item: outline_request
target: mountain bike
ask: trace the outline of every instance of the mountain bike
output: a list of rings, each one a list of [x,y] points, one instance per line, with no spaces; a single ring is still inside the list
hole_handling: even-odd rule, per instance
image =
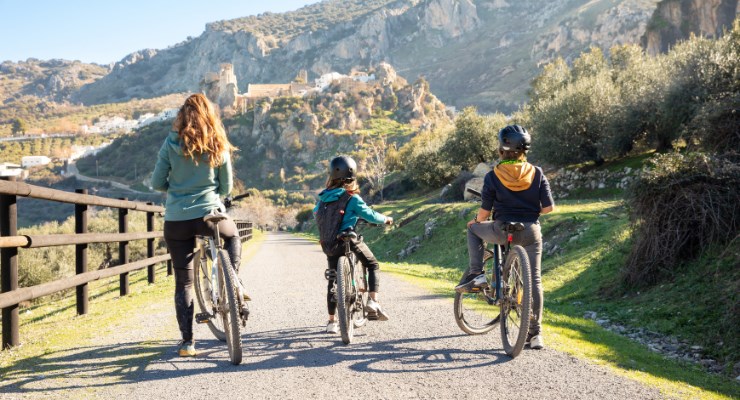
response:
[[[360,328],[368,322],[368,314],[366,307],[369,295],[367,270],[362,263],[358,263],[356,254],[351,249],[351,242],[361,238],[354,230],[348,230],[340,233],[336,238],[344,242],[345,250],[344,255],[339,258],[336,270],[326,270],[326,278],[330,280],[334,278],[335,284],[334,292],[337,300],[338,319],[342,342],[349,345],[353,339],[355,328]],[[368,225],[378,226],[382,225],[363,222]]]
[[[249,312],[244,294],[244,290],[227,252],[222,245],[218,225],[220,221],[227,219],[226,213],[214,212],[204,217],[204,221],[212,223],[215,227],[213,236],[196,236],[197,250],[197,264],[194,270],[194,283],[196,296],[201,312],[194,317],[198,323],[206,323],[216,338],[221,341],[226,341],[228,349],[230,362],[237,366],[242,360],[241,327],[245,326],[249,316]],[[228,198],[225,202],[227,209],[231,207],[231,203]]]
[[[466,293],[456,293],[454,303],[454,318],[460,329],[469,334],[482,334],[490,331],[499,323],[505,353],[513,358],[519,355],[525,344],[529,328],[532,302],[531,293],[531,273],[529,257],[521,245],[512,245],[513,233],[524,229],[524,224],[519,222],[503,222],[503,228],[507,235],[507,243],[503,245],[493,244],[493,250],[484,249],[484,264],[491,259],[492,264],[485,274],[486,284],[481,287],[477,287]],[[496,306],[500,308],[499,314],[494,318],[486,317],[484,311],[487,306]],[[480,193],[468,187],[469,192],[480,197]]]

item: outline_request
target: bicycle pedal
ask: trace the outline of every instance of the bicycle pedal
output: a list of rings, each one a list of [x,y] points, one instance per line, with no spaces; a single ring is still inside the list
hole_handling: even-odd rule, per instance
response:
[[[243,301],[247,302],[252,300],[250,296],[246,294],[244,294],[243,297]]]
[[[324,275],[325,275],[325,279],[330,280],[336,280],[336,270],[330,269],[326,269]]]
[[[198,313],[195,315],[195,319],[196,323],[201,324],[202,324],[210,322],[211,315],[207,313]]]

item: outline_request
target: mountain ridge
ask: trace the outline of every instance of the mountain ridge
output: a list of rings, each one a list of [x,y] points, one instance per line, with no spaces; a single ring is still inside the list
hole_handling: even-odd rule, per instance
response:
[[[523,4],[501,0],[377,0],[349,2],[348,20],[335,19],[313,26],[305,18],[277,33],[257,30],[258,34],[238,28],[245,21],[274,18],[275,13],[208,24],[204,34],[163,50],[145,50],[131,54],[115,65],[109,75],[82,88],[75,98],[87,104],[125,100],[136,97],[151,97],[170,92],[195,91],[201,77],[219,63],[232,63],[240,83],[288,82],[300,69],[306,69],[312,77],[334,70],[347,70],[384,61],[393,65],[408,79],[425,76],[442,100],[454,106],[476,105],[485,111],[515,108],[525,100],[529,82],[538,73],[538,66],[558,56],[571,57],[593,44],[605,47],[618,43],[639,43],[658,0],[537,0]],[[304,7],[300,10],[319,10],[342,3],[335,0]],[[364,12],[357,11],[358,7],[373,3],[377,8]],[[294,13],[278,14],[285,20],[298,15]]]

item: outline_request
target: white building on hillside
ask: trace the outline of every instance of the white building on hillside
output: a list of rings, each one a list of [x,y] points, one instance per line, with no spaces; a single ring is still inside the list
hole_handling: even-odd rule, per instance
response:
[[[21,165],[10,163],[4,162],[6,163],[0,163],[0,177],[9,177],[13,176],[18,177],[23,177],[24,170],[21,167]]]
[[[46,156],[25,156],[21,158],[21,165],[23,168],[27,168],[40,165],[45,165],[50,163],[51,159]]]

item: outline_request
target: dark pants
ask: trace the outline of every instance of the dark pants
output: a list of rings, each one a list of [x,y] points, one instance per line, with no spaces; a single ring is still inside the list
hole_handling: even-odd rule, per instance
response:
[[[164,228],[164,237],[171,255],[175,276],[175,303],[177,320],[183,340],[188,341],[192,340],[192,330],[194,311],[192,292],[193,280],[194,280],[195,236],[209,236],[215,234],[215,224],[206,222],[201,218],[182,221],[165,221]],[[238,270],[241,258],[241,243],[236,225],[232,219],[229,218],[218,223],[219,232],[234,267]]]
[[[379,263],[370,249],[361,239],[357,241],[351,242],[351,249],[356,255],[361,264],[364,265],[368,272],[368,284],[370,292],[378,292],[379,286],[379,277],[377,273],[379,269]],[[331,292],[334,286],[336,280],[329,280],[327,290],[327,307],[329,315],[335,315],[337,304],[336,305],[334,294]],[[344,255],[338,256],[327,256],[328,268],[332,270],[336,271],[339,258]]]

